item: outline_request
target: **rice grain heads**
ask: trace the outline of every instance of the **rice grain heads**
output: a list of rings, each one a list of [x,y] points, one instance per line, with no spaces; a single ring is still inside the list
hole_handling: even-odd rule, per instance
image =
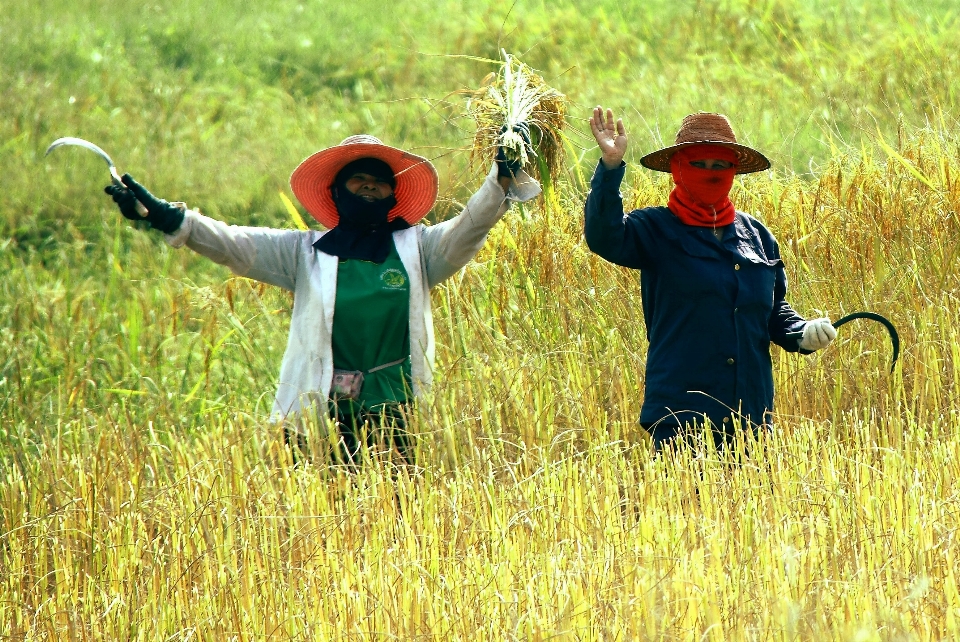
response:
[[[539,180],[554,179],[563,170],[564,150],[562,137],[566,113],[566,97],[547,84],[542,77],[511,55],[504,52],[500,71],[488,75],[478,90],[470,92],[466,110],[477,126],[471,153],[471,162],[474,167],[488,165],[494,160],[499,146],[503,146],[509,159],[519,159],[527,172]],[[514,126],[524,122],[530,127],[530,146],[514,130]]]

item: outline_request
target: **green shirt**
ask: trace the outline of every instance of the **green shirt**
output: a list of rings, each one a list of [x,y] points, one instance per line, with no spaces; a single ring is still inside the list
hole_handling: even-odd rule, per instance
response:
[[[383,264],[353,259],[343,259],[339,261],[332,339],[334,368],[364,371],[364,381],[358,400],[338,400],[338,409],[344,414],[355,414],[359,406],[367,410],[376,410],[384,404],[406,403],[412,396],[409,332],[410,283],[395,245],[391,244],[391,251]],[[403,358],[407,359],[402,363],[370,373],[371,369]]]

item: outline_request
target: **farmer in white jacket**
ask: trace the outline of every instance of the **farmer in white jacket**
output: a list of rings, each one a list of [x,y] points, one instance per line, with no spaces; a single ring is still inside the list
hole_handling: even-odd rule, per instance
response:
[[[381,439],[408,462],[411,450],[405,431],[404,410],[431,385],[434,344],[429,290],[464,267],[482,246],[490,229],[504,214],[512,201],[527,201],[540,194],[540,185],[502,155],[458,216],[431,227],[419,223],[437,201],[438,179],[434,166],[426,159],[386,145],[370,135],[357,135],[307,157],[291,175],[291,189],[308,212],[328,229],[323,232],[232,226],[154,197],[127,174],[122,179],[128,189],[111,185],[106,188],[126,218],[140,220],[136,200],[148,210],[145,218],[175,248],[186,246],[243,276],[295,292],[287,350],[283,357],[272,417],[285,422],[287,439],[295,438],[294,457],[306,447],[303,416],[317,411],[337,421],[341,458],[354,463],[366,435],[368,447]]]

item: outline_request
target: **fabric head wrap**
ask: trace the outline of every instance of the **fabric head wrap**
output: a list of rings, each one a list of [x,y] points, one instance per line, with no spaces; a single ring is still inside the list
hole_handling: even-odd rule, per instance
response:
[[[699,144],[679,149],[671,156],[670,166],[675,185],[668,202],[669,208],[684,224],[701,227],[718,227],[733,224],[735,209],[728,196],[737,170],[737,157],[734,151],[721,145]],[[722,170],[700,168],[692,166],[689,162],[707,159],[718,159],[733,163],[730,168]]]
[[[330,186],[339,216],[338,224],[312,245],[316,249],[343,259],[355,259],[383,263],[389,254],[392,244],[392,232],[411,227],[403,218],[394,217],[392,221],[388,213],[398,204],[394,195],[371,202],[349,191],[346,187],[346,182],[357,173],[369,174],[396,187],[396,181],[392,170],[386,162],[375,158],[361,158],[346,165],[335,177],[334,184]]]

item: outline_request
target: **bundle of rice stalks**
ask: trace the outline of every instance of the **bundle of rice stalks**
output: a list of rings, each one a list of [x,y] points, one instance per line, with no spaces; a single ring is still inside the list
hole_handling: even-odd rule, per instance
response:
[[[488,166],[495,158],[498,147],[503,146],[508,159],[521,161],[524,169],[532,176],[541,180],[554,180],[563,169],[564,151],[562,133],[565,122],[566,107],[565,96],[548,85],[541,76],[532,71],[528,66],[503,51],[504,58],[499,72],[488,74],[479,90],[469,92],[471,96],[467,103],[467,111],[477,125],[471,153],[472,166]],[[526,122],[529,126],[531,140],[529,146],[514,129],[515,125]]]

